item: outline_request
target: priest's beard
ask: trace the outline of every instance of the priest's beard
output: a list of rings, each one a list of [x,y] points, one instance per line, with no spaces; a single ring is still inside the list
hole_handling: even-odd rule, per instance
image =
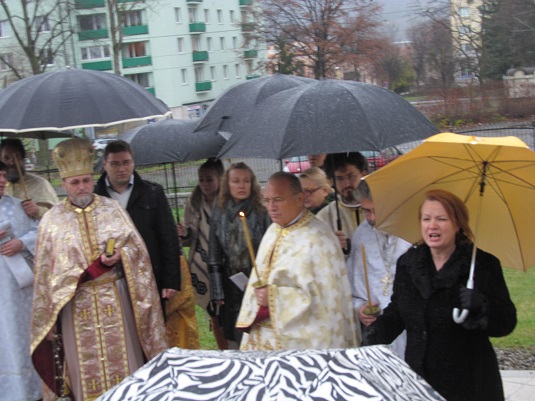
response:
[[[17,169],[14,165],[10,166],[7,166],[6,171],[6,177],[9,182],[14,183],[19,181],[20,179]],[[24,176],[25,171],[23,167],[21,165],[21,171]]]
[[[93,194],[88,194],[86,195],[78,195],[72,196],[71,201],[73,204],[79,207],[84,208],[90,204],[92,202],[93,198]]]

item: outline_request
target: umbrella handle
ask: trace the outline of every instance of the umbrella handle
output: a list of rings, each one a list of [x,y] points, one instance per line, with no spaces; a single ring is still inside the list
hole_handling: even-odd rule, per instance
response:
[[[453,311],[452,315],[453,319],[457,324],[461,324],[465,321],[468,316],[470,310],[464,309],[460,312],[459,308],[454,308]],[[475,288],[474,287],[474,282],[472,278],[469,278],[466,285],[466,288],[471,289]]]

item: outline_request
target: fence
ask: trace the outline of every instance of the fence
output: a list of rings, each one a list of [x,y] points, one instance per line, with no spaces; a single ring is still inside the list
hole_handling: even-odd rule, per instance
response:
[[[137,169],[143,178],[161,184],[165,190],[172,206],[183,207],[190,193],[197,183],[197,170],[202,161],[190,163],[172,163],[150,166],[144,166]],[[486,137],[507,136],[516,136],[525,142],[531,149],[535,151],[535,121],[528,123],[502,123],[452,131],[460,134]],[[242,158],[244,159],[228,159],[224,161],[225,168],[235,162],[242,161],[249,165],[255,173],[259,182],[264,185],[270,175],[282,169],[282,161],[266,159]],[[66,196],[62,188],[57,169],[49,169],[34,172],[44,176],[52,183],[60,197]],[[417,141],[397,146],[404,154],[421,142]],[[98,179],[100,172],[94,178]]]

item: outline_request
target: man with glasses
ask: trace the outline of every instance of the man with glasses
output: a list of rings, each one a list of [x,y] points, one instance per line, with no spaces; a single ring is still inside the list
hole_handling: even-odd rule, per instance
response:
[[[344,259],[337,240],[329,228],[304,207],[304,198],[299,179],[290,173],[278,172],[269,177],[264,193],[264,203],[273,222],[264,235],[256,257],[257,267],[253,269],[246,289],[236,327],[246,333],[241,342],[240,350],[275,350],[341,348],[355,347],[360,344],[360,329],[355,323],[352,309],[350,289]]]
[[[373,323],[376,319],[377,314],[389,304],[392,293],[397,259],[409,249],[411,244],[398,237],[376,229],[375,224],[376,219],[373,199],[366,181],[362,180],[353,194],[359,203],[366,220],[359,225],[352,238],[353,246],[347,264],[348,271],[352,289],[354,310],[361,324],[366,327]],[[406,342],[406,332],[403,332],[392,344],[392,348],[400,357],[404,358]],[[364,274],[364,263],[362,253],[362,247],[366,258],[367,275]],[[369,304],[380,309],[376,314],[367,308]],[[370,292],[370,299],[368,301],[367,286]]]
[[[180,248],[177,228],[168,202],[162,187],[155,183],[142,179],[135,169],[132,149],[128,143],[122,140],[109,142],[104,150],[103,163],[104,172],[96,184],[94,192],[99,195],[110,197],[118,201],[124,209],[126,209],[146,244],[150,257],[154,274],[162,302],[162,306],[165,306],[164,301],[173,297],[180,288],[181,281],[180,272]]]
[[[368,174],[368,161],[360,152],[350,152],[348,153],[328,154],[325,160],[325,167],[327,172],[327,176],[332,180],[338,195],[338,200],[332,202],[318,213],[317,217],[329,226],[339,239],[340,245],[345,255],[348,255],[351,249],[351,239],[362,218],[358,201],[354,198],[354,192],[363,177]]]

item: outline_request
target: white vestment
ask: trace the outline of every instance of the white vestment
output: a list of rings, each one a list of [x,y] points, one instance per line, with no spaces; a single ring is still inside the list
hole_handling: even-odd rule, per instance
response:
[[[363,245],[365,250],[367,270],[371,302],[378,303],[382,312],[389,303],[392,293],[397,259],[409,249],[411,244],[400,238],[375,229],[365,220],[359,226],[352,237],[352,248],[347,265],[353,296],[353,304],[356,317],[359,308],[368,302],[368,299],[364,275],[364,270],[361,246]],[[406,332],[403,332],[392,344],[392,348],[400,357],[404,358],[404,354],[406,342]]]
[[[33,291],[33,285],[28,285],[22,288],[10,269],[7,262],[8,256],[0,256],[0,302],[2,309],[0,316],[0,401],[28,401],[41,399],[41,380],[34,368],[30,356],[30,325]],[[0,198],[0,222],[2,226],[11,225],[13,237],[22,241],[25,249],[16,255],[20,261],[11,266],[15,269],[26,270],[30,268],[24,258],[33,255],[37,230],[37,221],[28,217],[20,204],[21,200],[5,195]]]
[[[249,335],[244,335],[241,345],[241,350],[268,350],[346,348],[354,347],[360,344],[360,329],[355,323],[352,309],[350,288],[343,257],[338,240],[327,226],[306,210],[296,223],[284,229],[274,222],[267,230],[260,245],[256,259],[261,280],[268,287],[269,318],[260,322],[254,323],[259,309],[254,292],[253,284],[259,279],[253,270],[246,289],[236,327],[249,331]]]

